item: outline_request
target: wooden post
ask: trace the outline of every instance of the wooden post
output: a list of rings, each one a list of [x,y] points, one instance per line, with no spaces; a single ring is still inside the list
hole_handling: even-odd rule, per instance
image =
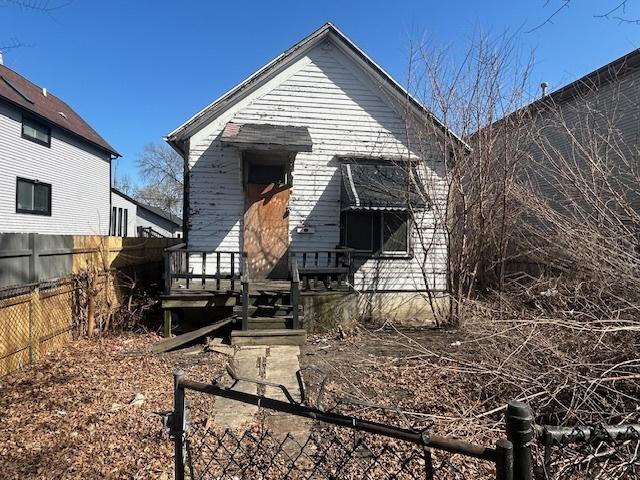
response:
[[[221,260],[220,256],[220,252],[216,252],[216,290],[220,290],[220,260]]]
[[[243,253],[241,259],[242,257],[242,269],[241,273],[242,293],[242,320],[241,329],[244,331],[248,330],[248,317],[249,295],[248,265],[246,254]]]
[[[231,256],[230,274],[231,280],[231,290],[234,291],[235,289],[235,255],[232,251]]]
[[[292,261],[292,272],[291,293],[291,297],[293,325],[292,324],[293,329],[299,329],[300,327],[299,315],[300,293],[300,281],[298,268],[295,256]]]
[[[28,238],[29,244],[30,253],[29,262],[29,283],[39,283],[39,261],[38,238],[38,233],[30,233]]]
[[[186,271],[185,269],[186,275],[186,286],[187,290],[189,289],[190,285],[190,279],[191,281],[190,274],[191,276],[190,269],[190,255],[188,250],[187,248],[185,261],[186,267]]]
[[[39,327],[40,323],[39,320],[41,311],[40,298],[40,291],[38,286],[36,286],[31,293],[29,301],[29,361],[31,365],[39,359]]]
[[[89,290],[87,293],[87,336],[92,337],[94,332],[95,326],[95,304],[97,292],[97,278],[98,274],[97,270],[94,268],[90,270]]]
[[[171,310],[165,307],[164,312],[164,337],[166,338],[170,338],[171,336],[172,322],[172,317]]]
[[[202,277],[201,281],[202,285],[202,288],[205,289],[206,283],[206,252],[202,252]]]
[[[164,257],[164,271],[165,279],[164,277],[165,283],[165,293],[168,294],[170,293],[172,282],[172,265],[171,267],[172,253],[165,250]]]

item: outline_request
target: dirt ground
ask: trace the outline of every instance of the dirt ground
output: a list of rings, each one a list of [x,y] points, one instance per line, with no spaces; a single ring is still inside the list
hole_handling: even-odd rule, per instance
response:
[[[62,351],[48,356],[36,365],[0,378],[0,477],[4,479],[57,479],[61,478],[106,479],[173,479],[173,445],[164,431],[161,418],[157,413],[172,410],[172,372],[178,368],[183,369],[189,379],[209,382],[221,372],[226,362],[226,356],[211,352],[195,355],[183,351],[161,355],[150,355],[145,348],[159,339],[155,334],[136,334],[131,333],[90,340],[84,339],[74,342]]]
[[[47,357],[36,365],[0,379],[0,478],[15,479],[101,478],[136,479],[173,479],[173,446],[163,428],[160,413],[172,410],[172,373],[180,367],[191,380],[209,382],[223,374],[228,357],[219,353],[186,350],[160,355],[146,354],[146,348],[159,339],[156,335],[131,333],[75,342],[62,351]],[[527,393],[532,400],[534,411],[554,407],[519,377],[505,379],[496,366],[513,361],[512,328],[508,327],[496,334],[474,333],[467,328],[458,330],[363,325],[348,333],[340,331],[310,336],[301,350],[300,361],[310,405],[402,427],[428,428],[431,433],[450,436],[479,445],[490,446],[504,435],[502,416],[506,401]],[[451,465],[466,478],[485,478],[494,475],[490,464],[434,451],[435,461]],[[539,368],[533,363],[525,363],[527,369]],[[545,339],[550,336],[545,329],[539,333]],[[540,371],[554,373],[543,364]],[[571,370],[563,366],[563,375]],[[534,354],[533,359],[547,358]],[[549,378],[551,384],[557,375]]]
[[[162,426],[160,413],[172,410],[172,373],[180,367],[190,379],[209,382],[223,373],[227,357],[213,352],[195,353],[184,350],[161,355],[148,354],[145,349],[159,339],[155,334],[130,333],[76,341],[64,350],[48,356],[36,365],[0,379],[0,408],[3,426],[0,430],[0,477],[10,479],[98,478],[173,479],[173,446]],[[301,362],[311,398],[316,401],[320,379],[328,377],[321,399],[322,407],[332,407],[340,399],[355,397],[362,401],[396,406],[410,414],[399,414],[364,405],[348,403],[339,406],[339,410],[372,419],[380,419],[400,425],[426,426],[442,420],[446,426],[459,417],[449,402],[444,402],[447,382],[438,372],[431,378],[421,378],[414,367],[425,363],[424,357],[413,359],[416,353],[413,343],[442,351],[459,340],[459,334],[420,329],[403,329],[401,333],[389,329],[377,331],[362,328],[344,337],[339,332],[312,337],[302,349]],[[430,412],[427,417],[410,412]]]

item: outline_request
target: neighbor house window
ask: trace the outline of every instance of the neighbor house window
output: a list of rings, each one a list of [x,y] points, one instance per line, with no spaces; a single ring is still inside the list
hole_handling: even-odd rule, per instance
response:
[[[45,146],[50,146],[51,140],[51,131],[50,127],[31,119],[23,117],[22,128],[22,137]]]
[[[111,222],[110,235],[115,237],[116,233],[117,215],[117,207],[113,206],[115,207],[112,207]]]
[[[122,224],[123,214],[123,210],[122,208],[118,208],[118,225],[117,234],[118,236],[122,236]]]
[[[407,212],[381,211],[349,211],[342,214],[342,244],[361,253],[377,254],[406,255],[410,253],[409,246],[409,218]]]
[[[110,236],[121,236],[126,237],[128,234],[128,209],[121,208],[113,206],[112,209],[111,217]]]
[[[17,178],[16,195],[16,213],[23,213],[41,215],[51,215],[51,185],[37,180],[32,180],[21,178]]]

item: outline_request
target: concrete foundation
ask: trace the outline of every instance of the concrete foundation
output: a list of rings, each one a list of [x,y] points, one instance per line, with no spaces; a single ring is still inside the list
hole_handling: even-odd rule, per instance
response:
[[[443,293],[430,301],[426,293],[414,292],[315,292],[302,294],[301,301],[304,308],[305,330],[313,332],[321,332],[338,327],[349,328],[358,320],[368,319],[378,322],[391,321],[399,325],[426,326],[433,326],[437,317],[441,317],[448,312],[449,296]]]

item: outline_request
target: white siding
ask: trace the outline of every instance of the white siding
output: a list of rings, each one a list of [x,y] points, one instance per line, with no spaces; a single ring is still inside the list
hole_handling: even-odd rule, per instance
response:
[[[137,213],[137,225],[144,228],[151,227],[157,232],[166,237],[177,237],[179,233],[181,236],[181,228],[174,225],[174,224],[150,211],[139,206]]]
[[[15,108],[0,102],[0,232],[34,232],[46,234],[76,234],[85,235],[94,234],[107,235],[109,227],[110,183],[110,169],[109,154],[100,151],[53,127],[52,130],[51,147],[42,146],[21,137],[21,112]],[[16,213],[16,177],[42,181],[52,185],[51,217]]]
[[[113,213],[113,207],[123,210],[123,223],[124,221],[124,211],[127,210],[127,226],[126,235],[122,231],[122,235],[118,235],[118,226],[119,210],[117,210],[115,219],[112,213],[112,222],[115,220],[115,235],[118,236],[137,237],[137,205],[119,194],[112,192],[111,196],[112,208]]]
[[[364,71],[335,47],[325,43],[314,48],[282,73],[248,97],[239,102],[194,135],[190,141],[189,246],[200,249],[241,250],[244,203],[241,176],[241,155],[235,148],[222,146],[217,138],[225,124],[231,120],[238,123],[261,123],[307,126],[313,142],[313,152],[300,152],[295,159],[293,189],[290,204],[290,238],[292,250],[334,249],[339,242],[340,202],[340,170],[337,155],[408,157],[405,121],[391,100],[382,96],[381,89],[366,75]],[[369,260],[358,269],[355,287],[367,290],[424,290],[420,248],[416,248],[416,258]],[[444,237],[440,231],[434,233],[432,214],[427,211],[423,220],[423,231],[435,242],[425,266],[431,288],[443,289],[446,269]],[[303,225],[314,227],[313,234],[297,234],[296,227]]]

